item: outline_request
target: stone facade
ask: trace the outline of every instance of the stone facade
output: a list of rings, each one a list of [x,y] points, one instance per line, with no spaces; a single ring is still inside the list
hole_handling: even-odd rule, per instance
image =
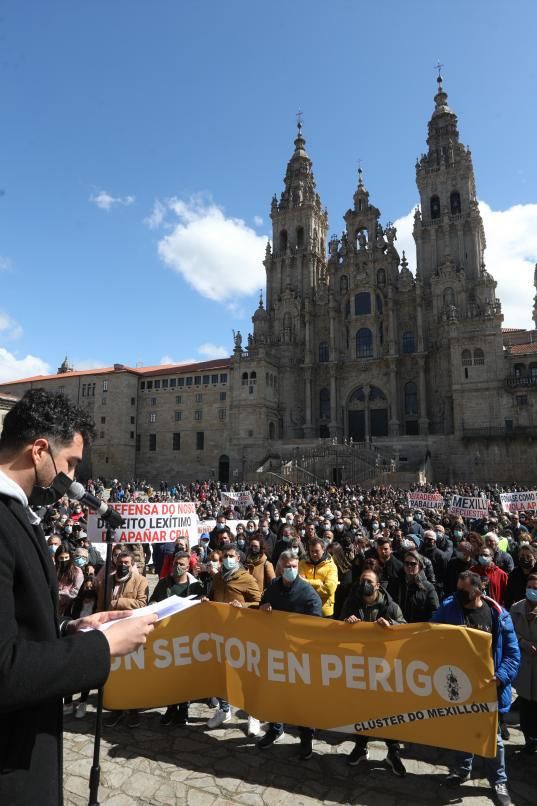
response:
[[[421,201],[413,219],[418,262],[412,274],[404,253],[396,252],[396,227],[381,224],[380,210],[372,203],[360,169],[352,206],[344,215],[345,228],[341,236],[328,238],[328,216],[317,191],[300,123],[280,197],[273,196],[271,208],[273,235],[265,253],[266,293],[253,317],[253,332],[245,340],[237,332],[231,359],[186,366],[131,368],[119,364],[110,369],[73,372],[66,359],[56,375],[6,384],[0,388],[20,394],[32,384],[62,389],[90,408],[99,429],[87,471],[108,477],[162,479],[218,478],[234,480],[262,477],[255,471],[287,456],[303,454],[322,440],[371,444],[398,458],[400,470],[416,470],[427,462],[435,478],[534,482],[535,472],[534,441],[537,437],[537,331],[502,330],[503,318],[495,281],[485,267],[485,234],[479,209],[470,150],[460,143],[457,123],[440,76],[427,136],[427,151],[416,162],[416,179]],[[322,477],[336,477],[328,465]],[[537,293],[532,316],[537,325]]]

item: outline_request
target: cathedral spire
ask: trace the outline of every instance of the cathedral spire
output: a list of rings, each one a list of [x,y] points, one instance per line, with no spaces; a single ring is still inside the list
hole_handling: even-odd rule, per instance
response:
[[[427,141],[430,153],[431,151],[444,148],[444,152],[449,143],[451,149],[459,140],[459,134],[457,126],[457,117],[448,104],[448,96],[443,87],[443,78],[441,72],[442,65],[438,64],[437,66],[438,72],[437,81],[437,91],[434,97],[435,107],[428,125],[428,137]]]
[[[284,183],[285,187],[280,198],[279,209],[282,210],[300,207],[305,204],[313,204],[320,208],[320,200],[318,195],[312,169],[312,163],[306,150],[306,143],[303,133],[302,113],[300,111],[297,116],[297,135],[294,141],[294,151],[288,163]]]

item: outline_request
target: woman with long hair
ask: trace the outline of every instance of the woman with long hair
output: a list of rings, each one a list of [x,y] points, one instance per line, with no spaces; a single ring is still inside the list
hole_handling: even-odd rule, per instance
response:
[[[55,563],[58,581],[59,605],[58,607],[60,616],[70,615],[72,605],[77,596],[84,579],[83,571],[73,561],[68,543],[64,542],[58,547],[55,553]]]

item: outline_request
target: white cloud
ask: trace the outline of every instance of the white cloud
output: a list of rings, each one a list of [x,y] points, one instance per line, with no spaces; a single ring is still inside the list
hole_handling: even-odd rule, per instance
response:
[[[223,211],[212,200],[197,196],[186,202],[178,199],[169,199],[166,204],[178,219],[170,232],[159,241],[158,248],[159,255],[165,264],[179,273],[199,294],[216,301],[233,300],[237,297],[251,294],[265,283],[265,274],[262,262],[265,254],[266,238],[259,235],[241,219],[226,217]]]
[[[255,215],[253,218],[254,225],[257,227],[261,227],[263,225],[264,221],[262,217],[258,215]]]
[[[50,367],[46,362],[39,358],[30,354],[22,358],[18,358],[3,347],[0,347],[0,382],[5,382],[38,375],[44,375],[50,373]]]
[[[113,207],[122,206],[129,206],[133,204],[135,200],[135,196],[131,195],[122,196],[113,196],[103,189],[90,195],[89,201],[105,211],[110,211]]]
[[[186,364],[195,363],[197,359],[184,359],[178,360],[167,354],[160,359],[159,365],[171,365],[169,364],[177,365],[182,365]]]
[[[157,199],[154,203],[152,211],[144,220],[144,222],[148,228],[154,230],[159,228],[163,223],[167,210],[166,205]]]
[[[11,269],[12,267],[12,262],[10,258],[6,256],[0,256],[0,272],[3,271],[7,271]]]
[[[209,360],[213,359],[226,358],[230,356],[230,351],[223,346],[218,346],[211,343],[206,343],[201,345],[198,349],[198,353],[202,356]]]
[[[83,370],[98,369],[103,368],[107,365],[101,361],[94,359],[88,359],[76,360],[76,359],[71,362],[73,367],[77,370],[81,371]]]
[[[482,201],[480,207],[484,225],[487,244],[485,255],[486,268],[493,276],[498,284],[496,291],[497,297],[501,300],[504,317],[503,327],[514,327],[533,328],[532,313],[534,291],[533,276],[537,255],[537,204],[516,205],[506,210],[493,211],[486,202]],[[412,235],[414,209],[410,213],[394,222],[397,229],[397,248],[400,254],[405,250],[411,270],[415,273],[416,261],[415,247]]]
[[[13,339],[17,339],[21,337],[23,333],[22,327],[6,313],[0,311],[0,334],[3,338],[12,340]]]

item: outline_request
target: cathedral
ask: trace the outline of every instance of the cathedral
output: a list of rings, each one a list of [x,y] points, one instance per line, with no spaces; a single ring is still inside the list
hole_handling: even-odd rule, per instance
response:
[[[193,365],[132,368],[116,363],[113,368],[76,372],[65,362],[55,375],[2,384],[0,391],[17,396],[33,385],[63,390],[90,408],[101,428],[88,461],[88,472],[109,477],[187,480],[193,478],[219,478],[223,481],[291,479],[304,482],[322,479],[360,483],[384,478],[394,484],[425,480],[464,480],[532,483],[535,476],[537,425],[537,330],[502,329],[503,317],[495,281],[486,268],[486,244],[470,150],[460,142],[457,119],[439,76],[432,114],[428,124],[427,148],[415,165],[420,202],[414,213],[415,272],[396,248],[396,227],[381,222],[381,213],[370,198],[361,169],[341,237],[328,238],[328,215],[317,190],[300,122],[280,196],[273,196],[271,208],[273,234],[265,252],[266,292],[252,318],[252,333],[245,339],[237,332],[231,358]],[[537,323],[537,294],[532,317]]]

